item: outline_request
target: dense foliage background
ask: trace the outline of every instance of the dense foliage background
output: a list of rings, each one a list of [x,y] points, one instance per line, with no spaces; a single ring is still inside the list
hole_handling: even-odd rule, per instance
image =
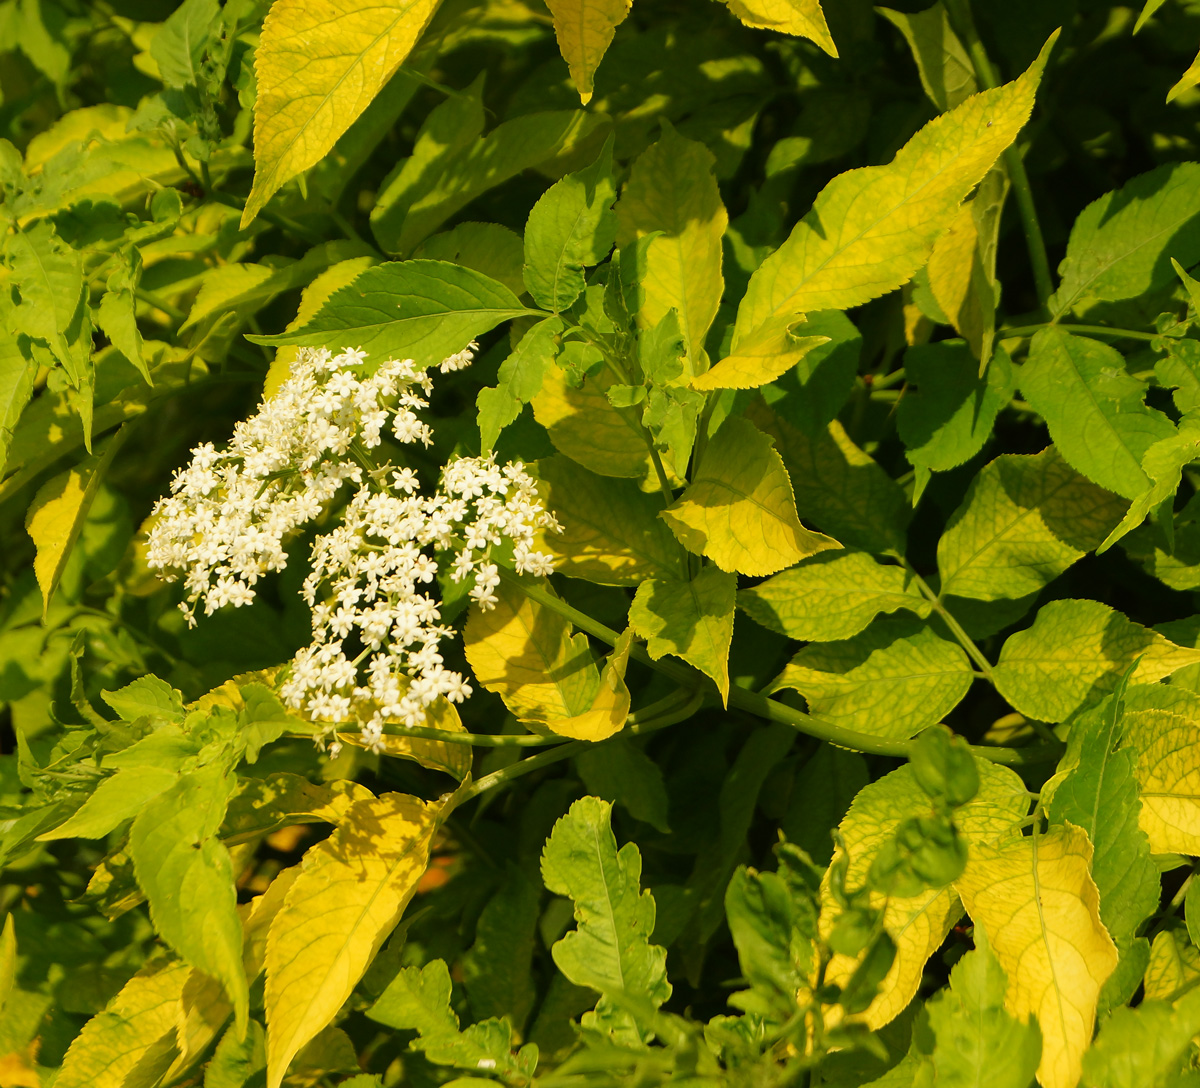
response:
[[[1200,1025],[1200,692],[1200,419],[1200,5],[1187,0],[901,0],[891,7],[811,0],[344,0],[1,0],[0,42],[0,1087],[505,1084],[986,1085],[1193,1085]],[[482,612],[442,566],[446,664],[472,678],[474,695],[364,749],[354,723],[324,723],[337,755],[313,744],[314,724],[279,700],[290,660],[312,637],[301,589],[311,542],[341,518],[345,494],[297,533],[287,568],[258,582],[254,603],[188,621],[147,560],[148,515],[199,443],[221,443],[286,381],[300,346],[367,349],[366,371],[393,355],[432,369],[431,446],[386,444],[362,463],[410,466],[428,488],[456,456],[525,462],[564,532],[543,537],[559,568],[547,579],[515,573],[502,547],[498,607]],[[447,374],[435,365],[475,340],[476,362]]]

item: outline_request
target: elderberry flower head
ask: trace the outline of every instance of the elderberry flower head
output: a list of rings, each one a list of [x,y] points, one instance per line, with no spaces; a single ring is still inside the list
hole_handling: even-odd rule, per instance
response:
[[[472,694],[466,679],[445,666],[438,644],[452,632],[440,622],[439,601],[427,591],[435,586],[441,555],[453,581],[471,580],[470,596],[484,611],[495,606],[499,572],[491,552],[508,545],[517,571],[547,575],[553,568],[551,557],[533,548],[538,529],[558,530],[522,463],[498,464],[493,456],[454,459],[443,468],[438,489],[427,495],[412,468],[365,468],[390,419],[390,433],[398,442],[431,444],[430,428],[415,413],[426,406],[432,383],[411,361],[386,361],[372,374],[364,374],[362,350],[340,353],[301,348],[289,378],[252,418],[237,424],[228,449],[197,446],[191,464],[172,480],[172,493],[158,502],[148,545],[148,563],[173,581],[182,570],[187,596],[180,606],[192,626],[201,600],[207,615],[225,604],[250,604],[260,575],[286,566],[285,538],[324,513],[346,480],[355,487],[336,525],[313,541],[310,570],[301,592],[312,613],[312,640],[296,654],[280,692],[283,701],[336,735],[340,723],[357,722],[366,746],[380,751],[385,724],[421,725],[429,705],[441,696],[454,703]],[[474,345],[442,362],[442,371],[458,370],[469,363]]]

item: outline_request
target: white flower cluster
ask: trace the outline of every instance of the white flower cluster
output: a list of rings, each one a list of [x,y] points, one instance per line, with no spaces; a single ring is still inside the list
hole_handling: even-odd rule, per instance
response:
[[[368,451],[380,446],[385,425],[399,442],[430,444],[430,430],[415,413],[425,407],[433,383],[409,361],[386,361],[372,375],[361,374],[365,353],[353,349],[340,354],[301,348],[289,378],[252,418],[237,425],[228,450],[218,452],[210,443],[195,448],[192,463],[172,480],[172,494],[157,503],[148,544],[148,564],[172,580],[184,570],[187,599],[180,605],[192,625],[201,599],[207,615],[228,602],[238,606],[252,602],[261,574],[286,567],[285,538],[324,511],[347,479],[357,486],[336,527],[316,539],[302,593],[312,612],[312,642],[297,653],[281,693],[286,704],[336,732],[337,723],[359,722],[367,746],[380,750],[385,723],[422,724],[427,706],[440,696],[459,702],[472,692],[462,675],[445,668],[438,643],[452,632],[440,624],[439,603],[419,588],[436,581],[439,553],[453,553],[448,575],[457,582],[472,578],[471,597],[484,610],[495,606],[499,572],[491,551],[509,544],[517,571],[549,575],[553,561],[533,547],[536,530],[558,528],[520,462],[499,466],[493,456],[455,459],[444,467],[439,490],[427,497],[412,468],[372,467]],[[443,361],[442,371],[457,370],[471,362],[473,346]]]

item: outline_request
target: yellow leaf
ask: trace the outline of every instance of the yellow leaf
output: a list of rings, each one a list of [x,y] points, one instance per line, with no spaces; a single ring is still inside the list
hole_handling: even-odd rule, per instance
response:
[[[1149,963],[1144,976],[1144,996],[1146,1000],[1161,1000],[1173,1002],[1200,984],[1200,950],[1188,942],[1186,934],[1168,930],[1160,933],[1155,937],[1151,946]]]
[[[1200,52],[1186,71],[1172,87],[1168,93],[1166,101],[1170,102],[1183,93],[1200,83]]]
[[[738,330],[745,334],[774,316],[853,307],[902,286],[928,259],[934,243],[950,223],[964,197],[976,186],[1027,121],[1053,35],[1033,65],[1014,82],[976,95],[925,125],[897,154],[890,164],[850,170],[830,182],[786,241],[754,273],[738,313]]]
[[[585,634],[571,634],[571,625],[563,617],[529,598],[520,588],[504,582],[495,590],[499,603],[487,613],[474,607],[464,632],[465,655],[480,685],[501,695],[507,707],[521,721],[536,724],[577,739],[601,740],[622,728],[629,709],[629,694],[623,680],[631,633],[613,652],[602,676],[597,667]]]
[[[50,479],[38,490],[26,515],[26,529],[35,544],[34,572],[43,597],[45,615],[85,522],[105,473],[120,443],[119,434],[108,440],[104,453],[91,455],[70,469]]]
[[[930,288],[939,306],[952,325],[968,343],[976,358],[987,359],[990,355],[995,322],[995,296],[990,276],[984,265],[973,200],[966,201],[959,209],[946,232],[934,245],[927,267]]]
[[[554,456],[537,462],[538,488],[548,510],[557,516],[563,531],[540,533],[536,548],[554,555],[558,573],[606,585],[638,586],[653,577],[683,577],[682,554],[676,539],[657,516],[664,503],[659,493],[645,494],[631,481],[598,476],[566,457]]]
[[[1092,1039],[1098,999],[1102,985],[1117,965],[1118,952],[1099,918],[1099,895],[1090,873],[1093,850],[1085,831],[1067,822],[1040,835],[971,846],[966,870],[954,885],[974,923],[983,928],[1009,982],[1004,1006],[1020,1021],[1036,1015],[1044,1042],[1037,1078],[1044,1088],[1073,1088],[1079,1080],[1082,1056]]]
[[[17,950],[13,914],[9,912],[5,918],[3,929],[0,933],[0,1012],[2,1012],[11,993],[15,982]]]
[[[266,17],[255,59],[257,86],[254,132],[255,175],[241,222],[243,230],[282,185],[322,159],[403,63],[438,6],[438,0],[383,0],[367,5],[341,5],[332,0],[276,0]]]
[[[340,262],[325,270],[303,290],[296,316],[285,328],[285,332],[295,331],[303,326],[315,315],[334,292],[352,282],[361,272],[379,262],[376,257],[362,256]],[[299,348],[293,344],[278,347],[264,382],[263,399],[267,399],[274,395],[290,375],[292,362],[296,359]]]
[[[1124,743],[1137,751],[1137,775],[1141,800],[1139,824],[1149,839],[1152,853],[1161,854],[1178,853],[1195,856],[1200,855],[1200,723],[1173,711],[1148,709],[1127,712],[1124,717]]]
[[[709,556],[722,570],[750,575],[769,575],[820,551],[842,546],[831,538],[805,529],[798,520],[791,484],[781,458],[769,438],[742,417],[729,417],[708,443],[692,483],[672,506],[660,513],[682,544],[694,553]]]
[[[659,490],[650,455],[647,434],[641,425],[639,409],[618,409],[609,402],[605,391],[612,383],[611,377],[603,372],[589,376],[580,388],[567,385],[564,373],[556,366],[546,368],[541,390],[532,402],[535,419],[546,429],[556,450],[601,476],[632,477],[647,482],[643,490]]]
[[[716,315],[724,287],[722,272],[722,240],[728,221],[714,174],[715,157],[703,144],[682,137],[665,122],[663,136],[636,160],[617,206],[619,247],[656,232],[663,232],[649,242],[645,270],[640,274],[641,294],[637,318],[640,328],[654,328],[670,309],[676,309],[688,359],[693,373],[706,335]]]
[[[173,1045],[181,994],[194,969],[181,962],[167,963],[159,960],[142,968],[109,1003],[104,1010],[87,1022],[68,1050],[55,1083],[62,1088],[123,1088],[127,1077],[152,1048],[166,1040]]]
[[[593,96],[593,76],[614,35],[616,27],[628,16],[633,0],[545,0],[552,16],[560,52],[569,67],[571,76],[580,94],[581,102],[586,105]]]
[[[793,367],[812,349],[831,340],[826,336],[795,337],[791,332],[798,322],[793,318],[782,317],[770,320],[746,336],[735,337],[730,354],[709,370],[692,379],[691,388],[702,390],[756,388],[775,380]]]
[[[874,1031],[894,1019],[910,1003],[920,983],[927,960],[943,942],[949,930],[962,913],[962,906],[952,887],[946,886],[911,897],[889,897],[873,891],[871,905],[884,909],[883,924],[896,945],[896,957],[875,998],[859,1019]],[[928,814],[930,802],[908,764],[861,790],[838,828],[843,842],[834,852],[834,863],[848,854],[847,887],[861,886],[881,846],[891,839],[898,825],[908,817]],[[956,813],[955,822],[969,844],[996,840],[1012,830],[1028,811],[1028,800],[1023,783],[1013,771],[977,759],[981,787],[976,797]],[[829,936],[840,912],[834,900],[828,870],[822,881],[820,925],[823,936]],[[834,953],[827,968],[825,981],[845,986],[858,964],[857,958]],[[837,1015],[831,1007],[825,1015]]]
[[[472,766],[472,748],[468,745],[399,735],[385,734],[381,739],[384,754],[395,757],[410,759],[429,769],[442,771],[461,781]],[[426,709],[423,726],[449,732],[466,732],[456,708],[442,696]],[[361,732],[343,732],[338,735],[344,743],[363,746]],[[365,722],[370,718],[375,706],[368,701],[357,704],[358,717]]]
[[[814,42],[830,56],[837,57],[838,53],[828,29],[819,0],[725,0],[732,12],[747,26],[808,38]]]
[[[265,1002],[268,1031],[268,1088],[279,1088],[292,1058],[325,1027],[329,1025],[400,918],[426,868],[439,807],[410,796],[392,793],[362,800],[352,807],[342,825],[327,839],[308,851],[278,913],[272,920],[267,941]]]

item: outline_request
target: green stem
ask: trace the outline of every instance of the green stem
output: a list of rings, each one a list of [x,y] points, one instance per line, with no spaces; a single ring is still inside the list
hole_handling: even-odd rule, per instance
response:
[[[921,593],[933,608],[971,659],[975,662],[984,678],[994,683],[992,665],[956,619],[944,605],[941,599],[907,561],[902,559],[903,565],[916,584]]]
[[[810,736],[861,752],[903,758],[908,758],[913,741],[885,738],[846,729],[754,692],[735,686],[729,692],[728,705],[762,718],[787,724]],[[544,589],[500,566],[501,579],[518,587],[530,598],[569,620],[582,631],[613,646],[619,637],[618,633],[581,612]],[[1014,765],[1052,762],[1060,758],[1064,746],[1058,744],[1013,748],[971,746],[976,754],[992,762]],[[642,646],[635,642],[631,649],[631,657],[674,680],[682,687],[704,691],[711,687],[711,681],[688,666],[665,660],[654,661]]]
[[[1085,324],[1076,324],[1061,322],[1046,322],[1031,325],[999,329],[995,335],[997,341],[1007,338],[1028,337],[1045,328],[1056,327],[1081,334],[1114,336],[1120,338],[1152,341],[1158,338],[1159,334],[1127,329]]]
[[[1053,283],[1044,238],[1037,213],[1029,178],[1021,155],[1015,146],[1010,145],[1003,153],[1003,160],[1010,179],[1025,237],[1039,303],[1044,308],[1053,292]],[[977,32],[969,0],[948,0],[947,5],[954,28],[966,44],[978,82],[986,89],[997,88],[999,81]]]
[[[181,324],[186,318],[186,314],[154,293],[146,289],[139,287],[134,291],[135,297],[159,310],[170,318],[177,325]]]

